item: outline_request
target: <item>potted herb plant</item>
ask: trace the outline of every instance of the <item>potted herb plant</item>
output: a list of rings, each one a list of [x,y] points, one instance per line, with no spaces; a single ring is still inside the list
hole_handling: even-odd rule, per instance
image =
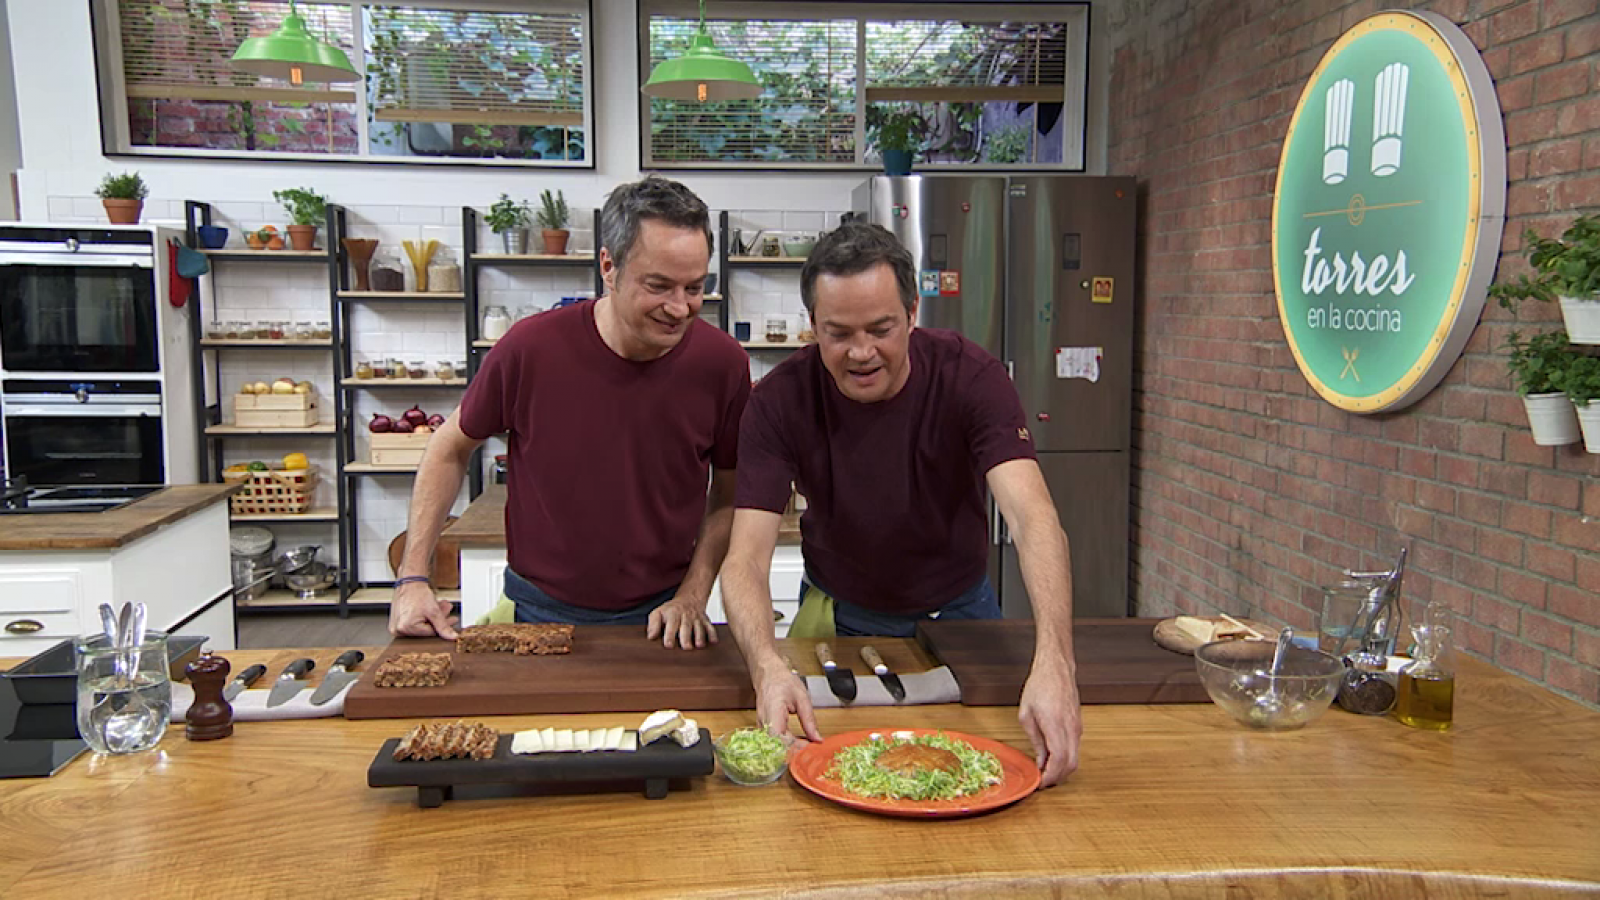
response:
[[[565,255],[570,234],[567,228],[569,217],[569,211],[562,192],[558,190],[554,195],[547,189],[541,193],[541,207],[537,214],[537,218],[541,227],[546,255]]]
[[[101,199],[111,224],[137,224],[140,220],[144,200],[148,195],[148,187],[137,172],[126,172],[119,174],[106,174],[95,192]]]
[[[889,175],[909,175],[913,165],[915,151],[919,148],[924,124],[921,118],[915,111],[904,109],[890,109],[874,116],[876,122],[873,132],[873,139],[881,154],[885,173]]]
[[[1539,333],[1525,338],[1515,330],[1509,335],[1505,346],[1509,352],[1508,364],[1514,387],[1523,397],[1535,444],[1542,446],[1555,446],[1573,443],[1579,439],[1579,426],[1573,402],[1563,391],[1559,382],[1573,355],[1565,331]]]
[[[1565,366],[1555,373],[1553,382],[1566,396],[1575,407],[1585,446],[1589,453],[1600,454],[1600,357],[1570,351]]]
[[[280,202],[290,217],[291,223],[288,228],[291,248],[298,251],[313,251],[318,225],[326,220],[327,198],[308,188],[294,188],[273,192],[274,199]]]
[[[532,214],[526,201],[519,203],[512,201],[507,194],[502,193],[497,201],[489,207],[485,220],[491,229],[502,237],[504,253],[511,255],[526,255],[528,251],[529,234],[532,222]]]
[[[1527,300],[1558,301],[1569,338],[1573,343],[1592,344],[1600,343],[1600,215],[1585,215],[1576,219],[1558,239],[1540,237],[1530,229],[1523,234],[1533,275],[1523,274],[1490,287],[1490,293],[1502,306],[1515,313],[1521,302]]]

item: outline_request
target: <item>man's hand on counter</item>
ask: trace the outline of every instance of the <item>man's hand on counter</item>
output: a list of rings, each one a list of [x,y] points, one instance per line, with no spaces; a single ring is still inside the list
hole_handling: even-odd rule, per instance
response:
[[[1082,728],[1080,703],[1073,668],[1060,662],[1041,663],[1037,660],[1025,684],[1019,708],[1019,721],[1034,746],[1037,764],[1042,771],[1042,786],[1048,787],[1060,783],[1078,767],[1078,752]]]
[[[806,684],[781,657],[774,655],[759,667],[754,686],[757,693],[756,707],[759,721],[769,732],[782,738],[818,742],[822,740]],[[800,726],[801,735],[793,735],[789,727],[789,717],[795,716]]]
[[[704,598],[697,600],[680,593],[650,613],[647,624],[647,639],[654,640],[660,638],[667,649],[677,646],[687,650],[703,647],[718,640],[715,628],[706,614],[706,603]]]
[[[429,584],[422,582],[410,582],[397,588],[391,603],[389,629],[392,635],[414,637],[439,637],[453,641],[457,636],[457,618],[450,615],[451,604],[437,597]]]

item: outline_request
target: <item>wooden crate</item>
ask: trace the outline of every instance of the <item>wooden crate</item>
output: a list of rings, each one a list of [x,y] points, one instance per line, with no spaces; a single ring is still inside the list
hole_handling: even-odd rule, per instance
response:
[[[317,399],[314,394],[234,394],[235,425],[241,427],[264,428],[289,428],[314,426],[320,421]]]
[[[371,464],[378,465],[413,466],[420,464],[428,441],[432,437],[431,433],[419,434],[369,433]]]
[[[235,515],[288,514],[303,514],[311,508],[317,480],[315,468],[288,470],[277,468],[264,471],[250,471],[224,474],[224,480],[229,483],[243,483],[244,489],[230,497],[230,509]]]

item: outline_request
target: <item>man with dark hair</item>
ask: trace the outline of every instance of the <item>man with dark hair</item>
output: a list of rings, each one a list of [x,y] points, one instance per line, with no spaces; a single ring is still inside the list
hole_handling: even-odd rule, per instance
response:
[[[390,629],[396,635],[456,637],[448,605],[437,598],[427,577],[440,533],[473,451],[492,434],[509,434],[506,593],[520,622],[634,622],[667,646],[700,647],[717,638],[704,611],[729,538],[739,422],[750,391],[748,356],[733,338],[698,318],[712,243],[705,203],[680,184],[654,176],[614,189],[602,210],[600,262],[606,292],[598,299],[521,320],[489,353],[458,408],[434,434],[415,479],[406,547],[391,608]]]
[[[985,492],[991,492],[1018,545],[1023,577],[1034,607],[1037,637],[1033,666],[1022,696],[1019,719],[1034,745],[1046,784],[1055,784],[1076,768],[1081,727],[1071,634],[1071,583],[1068,545],[1038,464],[1017,393],[1002,365],[980,347],[952,330],[913,329],[918,301],[912,257],[888,231],[860,221],[847,223],[817,243],[802,272],[802,295],[819,343],[798,351],[763,378],[751,396],[741,430],[739,476],[731,543],[721,582],[726,609],[757,688],[759,719],[774,732],[787,735],[789,714],[796,714],[806,738],[820,740],[809,696],[774,643],[768,573],[791,481],[808,500],[801,527],[806,571],[801,618],[816,621],[815,609],[831,607],[830,623],[810,634],[912,636],[919,619],[999,619],[1000,605],[986,574],[989,554]]]

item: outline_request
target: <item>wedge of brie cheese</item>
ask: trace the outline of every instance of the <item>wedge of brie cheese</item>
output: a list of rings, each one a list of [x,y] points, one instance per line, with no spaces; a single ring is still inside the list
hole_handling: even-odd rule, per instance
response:
[[[682,747],[686,748],[698,743],[700,736],[700,731],[695,719],[683,718],[680,725],[671,732],[672,739]]]
[[[672,733],[683,726],[684,719],[678,710],[661,710],[650,714],[639,728],[639,745],[644,746]]]

